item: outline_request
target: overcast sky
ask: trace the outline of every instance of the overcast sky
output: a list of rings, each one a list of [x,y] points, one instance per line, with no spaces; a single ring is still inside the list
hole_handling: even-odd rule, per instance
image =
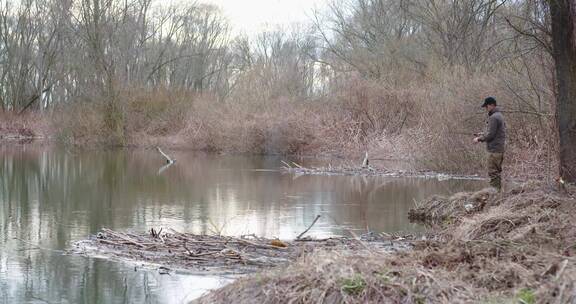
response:
[[[237,34],[242,32],[251,35],[266,28],[266,25],[273,26],[304,22],[308,21],[312,11],[316,7],[320,8],[324,6],[328,0],[200,0],[197,2],[210,3],[220,6],[230,21],[233,28],[233,33]]]

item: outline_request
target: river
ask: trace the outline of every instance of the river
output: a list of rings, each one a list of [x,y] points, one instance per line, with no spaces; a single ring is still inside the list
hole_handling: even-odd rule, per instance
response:
[[[422,231],[423,227],[407,222],[407,212],[414,202],[433,194],[444,194],[481,188],[481,182],[466,180],[333,176],[295,176],[278,172],[282,158],[209,155],[183,151],[169,151],[178,162],[167,168],[158,152],[152,149],[74,150],[35,144],[25,145],[7,143],[0,145],[0,303],[186,303],[210,289],[216,288],[230,282],[231,278],[180,274],[162,275],[158,271],[136,264],[65,254],[74,242],[96,233],[103,227],[119,230],[145,231],[151,228],[169,227],[181,231],[197,233],[220,233],[228,235],[255,234],[259,236],[292,239],[305,229],[318,214],[323,216],[308,234],[317,237],[358,235],[367,231],[408,233]]]

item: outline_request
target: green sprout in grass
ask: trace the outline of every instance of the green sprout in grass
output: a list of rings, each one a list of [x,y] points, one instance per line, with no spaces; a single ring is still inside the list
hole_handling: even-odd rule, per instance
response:
[[[361,293],[365,288],[366,286],[366,281],[359,275],[357,275],[352,278],[347,278],[343,279],[342,284],[342,290],[347,293],[351,295],[357,295]]]
[[[533,290],[526,288],[524,288],[519,291],[517,295],[518,301],[521,304],[532,304],[536,303],[536,298]]]

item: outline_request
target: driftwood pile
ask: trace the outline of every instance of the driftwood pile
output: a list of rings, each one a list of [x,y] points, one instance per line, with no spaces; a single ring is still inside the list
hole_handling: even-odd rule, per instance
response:
[[[396,238],[380,235],[370,237],[367,241],[345,238],[332,238],[320,240],[300,239],[288,242],[275,239],[260,238],[254,235],[235,237],[211,235],[199,235],[178,232],[172,229],[167,231],[151,229],[148,233],[139,234],[102,229],[98,234],[87,240],[75,243],[72,253],[100,257],[111,258],[117,260],[126,260],[161,266],[160,269],[167,270],[172,269],[198,273],[241,274],[253,272],[263,269],[288,264],[304,254],[320,248],[326,249],[345,250],[369,249],[378,250],[398,250],[405,249],[409,245],[403,241],[393,242]]]
[[[293,162],[289,163],[285,161],[282,161],[283,166],[281,168],[282,172],[298,175],[310,175],[333,176],[373,176],[399,178],[420,178],[444,180],[455,179],[478,180],[482,180],[483,178],[477,175],[468,175],[446,174],[430,171],[423,170],[417,171],[391,170],[384,168],[376,168],[369,166],[355,167],[357,166],[332,166],[330,165],[326,167],[305,167]]]

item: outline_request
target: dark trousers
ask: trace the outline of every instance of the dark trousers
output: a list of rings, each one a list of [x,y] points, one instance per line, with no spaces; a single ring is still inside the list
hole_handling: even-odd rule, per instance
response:
[[[504,158],[504,153],[489,153],[488,160],[488,174],[490,178],[490,185],[500,191],[502,187],[502,180],[501,176],[502,172],[502,166]]]

